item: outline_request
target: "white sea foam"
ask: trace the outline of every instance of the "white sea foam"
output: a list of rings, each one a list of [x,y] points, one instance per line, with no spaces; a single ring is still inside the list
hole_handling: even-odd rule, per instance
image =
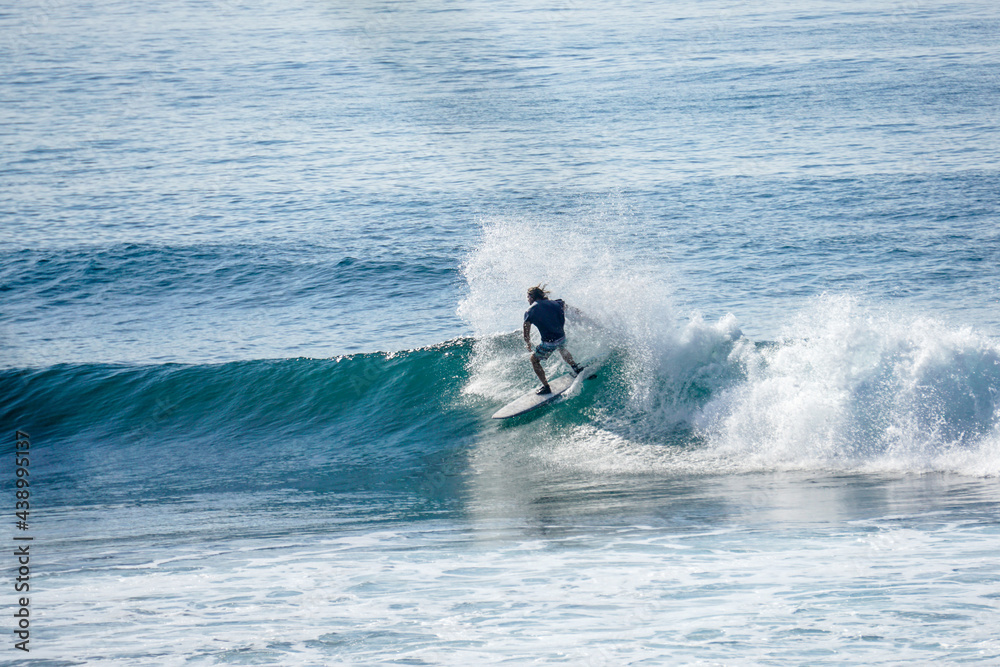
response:
[[[572,438],[558,438],[549,455],[563,464],[601,473],[735,472],[761,470],[825,470],[887,472],[947,471],[977,476],[1000,475],[1000,425],[997,418],[1000,393],[1000,349],[995,342],[968,329],[958,329],[924,318],[872,307],[850,297],[824,297],[793,319],[780,341],[758,347],[730,332],[728,319],[711,325],[694,319],[659,357],[657,391],[647,399],[575,431]]]
[[[628,219],[595,214],[590,234],[561,232],[556,221],[497,216],[484,222],[483,239],[462,267],[470,292],[458,310],[478,334],[465,392],[495,400],[509,398],[535,381],[517,335],[495,335],[518,329],[525,287],[541,282],[587,314],[587,320],[569,323],[574,350],[585,353],[604,343],[619,353],[608,386],[619,394],[601,404],[589,425],[544,435],[532,429],[531,441],[546,440],[546,456],[562,465],[606,472],[819,469],[923,472],[938,469],[976,475],[1000,475],[1000,426],[996,415],[1000,391],[1000,349],[995,342],[975,332],[844,295],[818,297],[807,309],[793,315],[776,341],[756,343],[744,337],[733,314],[712,322],[693,312],[679,318],[671,300],[670,276],[645,266],[627,240]],[[553,360],[549,369],[560,370],[561,361]]]
[[[527,307],[525,289],[536,284],[546,285],[554,298],[561,298],[584,314],[582,318],[571,315],[566,326],[572,352],[581,359],[610,345],[627,352],[624,371],[634,376],[630,385],[638,391],[649,386],[654,365],[650,363],[675,320],[669,278],[662,262],[644,262],[619,249],[617,239],[630,234],[632,223],[627,215],[596,210],[585,223],[574,225],[571,232],[559,219],[499,215],[484,219],[482,239],[461,267],[469,289],[457,312],[471,326],[477,338],[466,392],[493,398],[506,398],[535,381],[527,361],[527,351],[520,342],[521,315]],[[516,345],[496,335],[517,331]],[[556,360],[547,363],[550,368],[560,369]]]
[[[835,653],[839,663],[870,664],[891,660],[926,663],[994,656],[998,648],[989,620],[995,615],[995,537],[974,523],[917,514],[902,524],[869,512],[914,511],[950,489],[915,489],[907,481],[857,488],[845,484],[809,485],[774,477],[740,481],[739,477],[708,482],[704,497],[695,491],[651,497],[644,511],[665,505],[675,512],[666,531],[663,518],[645,514],[632,517],[655,525],[623,523],[608,531],[553,522],[514,522],[484,517],[465,527],[431,520],[409,527],[288,540],[225,537],[212,553],[202,553],[195,543],[185,548],[143,543],[133,565],[48,576],[44,628],[59,632],[59,642],[39,640],[31,649],[42,659],[74,658],[92,663],[123,661],[138,665],[237,664],[380,664],[390,661],[447,665],[562,662],[581,665],[633,664],[641,661],[725,664],[769,662],[811,663]],[[716,522],[684,527],[706,502]],[[828,516],[832,508],[849,511],[835,526],[815,521]],[[122,561],[123,553],[112,549],[101,562]],[[991,489],[970,490],[992,500]],[[135,518],[143,518],[144,508],[129,508]],[[730,519],[715,505],[721,499]]]
[[[969,329],[954,329],[929,319],[866,306],[852,297],[823,297],[792,321],[778,345],[761,351],[746,364],[747,379],[720,392],[694,417],[709,443],[709,450],[724,458],[737,459],[745,466],[767,468],[834,468],[913,471],[950,470],[979,475],[1000,473],[1000,451],[997,447],[997,402],[1000,389],[1000,347]]]

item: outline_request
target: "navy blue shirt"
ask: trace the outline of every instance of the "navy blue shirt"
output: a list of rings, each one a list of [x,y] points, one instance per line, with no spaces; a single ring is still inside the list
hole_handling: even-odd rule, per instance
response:
[[[524,314],[524,321],[529,322],[538,328],[543,342],[552,342],[565,337],[564,328],[565,317],[564,312],[565,305],[562,299],[552,300],[542,299],[534,302]]]

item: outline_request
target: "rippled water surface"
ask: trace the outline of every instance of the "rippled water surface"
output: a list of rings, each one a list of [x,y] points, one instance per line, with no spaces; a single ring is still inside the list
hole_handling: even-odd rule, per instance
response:
[[[995,663],[997,521],[1000,432],[998,92],[1000,13],[988,2],[581,2],[481,2],[193,1],[161,6],[49,0],[0,9],[0,424],[31,433],[32,657],[63,664],[804,664]],[[540,282],[585,314],[567,325],[574,354],[607,358],[597,377],[565,400],[518,422],[498,424],[489,415],[535,383],[520,336],[525,288]]]

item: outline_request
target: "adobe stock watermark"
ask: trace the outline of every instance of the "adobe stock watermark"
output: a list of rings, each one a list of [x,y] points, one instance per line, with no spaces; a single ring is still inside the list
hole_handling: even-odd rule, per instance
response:
[[[14,648],[29,653],[30,631],[30,547],[33,539],[29,531],[30,501],[30,439],[27,433],[17,430],[15,434],[15,526],[17,530],[13,538],[15,575],[13,588],[16,596],[15,626],[14,631],[15,639]]]

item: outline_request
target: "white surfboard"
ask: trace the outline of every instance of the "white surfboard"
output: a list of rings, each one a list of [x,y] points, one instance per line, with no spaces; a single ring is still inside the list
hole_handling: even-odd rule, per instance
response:
[[[582,372],[577,376],[566,374],[549,381],[549,385],[552,391],[550,394],[537,395],[534,390],[530,393],[522,396],[509,403],[492,415],[492,419],[505,419],[519,416],[543,406],[557,399],[573,386],[575,382],[591,377],[596,371],[603,359],[598,360],[589,360],[583,366]]]

